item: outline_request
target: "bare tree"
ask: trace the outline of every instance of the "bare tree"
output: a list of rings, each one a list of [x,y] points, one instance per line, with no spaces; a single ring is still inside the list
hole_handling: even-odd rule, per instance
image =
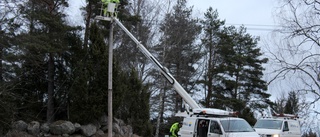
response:
[[[300,106],[301,109],[299,115],[305,118],[312,119],[310,113],[317,114],[317,111],[314,110],[316,103],[320,98],[320,81],[319,77],[320,71],[320,22],[320,2],[317,0],[283,0],[279,2],[280,5],[275,13],[278,22],[281,26],[281,28],[275,31],[272,36],[273,42],[268,49],[271,66],[268,68],[272,77],[269,81],[269,85],[274,85],[279,84],[285,92],[294,91],[300,95],[305,93],[305,98],[302,99]],[[307,128],[310,128],[311,123],[307,121],[302,121]]]
[[[274,70],[271,71],[276,75],[269,81],[269,84],[276,81],[281,80],[285,80],[294,79],[296,85],[291,86],[289,90],[302,91],[307,91],[312,94],[317,95],[313,102],[319,101],[320,97],[319,73],[320,59],[320,45],[319,41],[320,35],[320,20],[319,22],[320,14],[320,3],[315,0],[283,0],[277,12],[277,18],[282,27],[281,29],[277,30],[273,37],[276,41],[272,44],[273,48],[269,48],[270,54],[271,62],[273,66]]]

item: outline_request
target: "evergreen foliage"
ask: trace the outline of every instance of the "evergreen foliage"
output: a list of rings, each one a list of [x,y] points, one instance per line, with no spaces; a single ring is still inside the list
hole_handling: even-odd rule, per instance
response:
[[[74,73],[72,75],[74,79],[74,82],[70,90],[70,116],[71,120],[78,121],[81,123],[87,123],[98,118],[103,114],[107,112],[107,97],[108,89],[107,85],[108,73],[108,51],[105,43],[104,42],[104,38],[97,24],[93,23],[91,26],[89,38],[91,42],[90,46],[87,48],[74,48],[75,58],[72,58],[73,66]],[[81,59],[81,61],[78,60]]]
[[[18,120],[48,122],[55,120],[68,120],[82,124],[90,123],[107,113],[108,91],[108,36],[111,23],[103,21],[93,21],[94,17],[99,14],[100,0],[88,0],[85,9],[85,28],[70,25],[66,21],[65,8],[69,7],[67,0],[27,0],[17,8],[19,12],[18,18],[1,20],[0,29],[0,119],[0,135],[10,128],[10,122]],[[266,93],[267,85],[262,79],[264,68],[261,66],[269,60],[262,57],[261,49],[257,47],[258,38],[249,35],[244,27],[237,29],[233,26],[225,27],[225,21],[219,20],[217,11],[209,8],[200,24],[199,20],[192,18],[192,7],[187,7],[187,0],[178,0],[171,13],[166,14],[159,28],[162,35],[159,40],[154,40],[153,28],[146,16],[148,10],[142,11],[133,11],[129,0],[121,0],[118,17],[125,25],[148,49],[152,50],[162,63],[169,69],[180,84],[191,94],[199,93],[200,88],[205,90],[205,94],[200,102],[206,107],[225,109],[230,109],[241,112],[240,117],[245,118],[252,126],[255,122],[252,110],[264,108],[269,104],[273,104],[269,100],[270,94]],[[159,96],[152,101],[150,97],[160,90],[165,91],[163,97],[167,105],[161,107],[175,113],[183,107],[181,97],[166,84],[159,82],[162,78],[150,68],[149,60],[136,48],[136,44],[119,28],[115,27],[113,74],[113,111],[114,117],[124,120],[126,124],[132,125],[134,133],[147,137],[153,135],[153,130],[150,119],[151,102],[156,102]],[[299,99],[294,92],[290,92],[284,109],[284,113],[298,113]],[[161,119],[160,135],[167,134],[172,123],[182,120],[162,112]],[[202,68],[204,72],[197,70],[197,67]],[[196,43],[202,35],[200,44]],[[81,31],[85,31],[84,37]]]
[[[220,82],[218,72],[214,70],[216,68],[218,64],[222,63],[222,61],[217,51],[217,47],[220,40],[219,33],[221,33],[223,25],[225,24],[225,21],[220,21],[222,20],[218,19],[218,14],[217,10],[213,10],[211,6],[204,15],[204,19],[202,20],[201,20],[203,32],[203,37],[202,35],[201,43],[204,47],[204,52],[206,55],[205,54],[204,58],[207,62],[205,67],[206,67],[203,80],[200,80],[199,83],[202,83],[207,91],[205,95],[204,100],[201,102],[205,107],[210,108],[210,107],[215,108],[223,108],[221,104],[222,104],[222,100],[224,100],[224,94],[222,90],[218,90]]]
[[[145,86],[138,78],[137,72],[134,70],[130,70],[132,71],[127,73],[118,71],[121,69],[115,69],[115,76],[114,80],[115,84],[114,91],[114,102],[113,100],[114,106],[114,116],[118,118],[122,119],[133,127],[133,132],[140,135],[146,136],[150,136],[152,133],[152,129],[150,121],[149,110],[150,109],[149,105],[150,93],[148,93],[148,86]]]
[[[288,96],[284,96],[284,94],[280,99],[279,97],[276,101],[275,100],[271,106],[273,110],[277,113],[293,114],[296,115],[301,111],[301,106],[304,104],[300,102],[300,98],[299,97],[295,91],[290,91],[290,92],[286,94],[288,94]]]
[[[191,17],[192,13],[192,8],[188,8],[186,4],[186,0],[179,0],[173,8],[173,12],[166,15],[164,20],[162,24],[160,25],[160,29],[163,34],[160,40],[160,44],[158,45],[157,49],[164,49],[157,52],[165,56],[158,57],[165,62],[166,66],[172,73],[176,79],[187,91],[196,90],[193,84],[195,81],[192,79],[196,71],[195,64],[199,61],[201,57],[200,50],[201,50],[199,46],[195,44],[195,42],[201,31],[201,28],[197,20]],[[171,104],[174,104],[172,111],[176,112],[182,109],[182,100],[177,92],[173,91],[168,94],[168,99],[172,101]]]
[[[267,87],[267,83],[262,80],[263,70],[262,64],[267,63],[267,58],[261,58],[262,54],[260,50],[257,46],[258,38],[249,35],[244,27],[237,29],[233,26],[225,27],[224,22],[218,19],[218,13],[210,7],[205,14],[205,18],[200,22],[202,22],[204,34],[201,40],[205,50],[207,63],[206,66],[207,70],[204,74],[204,79],[199,82],[203,83],[206,90],[206,95],[202,103],[207,107],[226,109],[242,112],[240,116],[246,119],[252,126],[255,122],[253,114],[253,110],[267,107],[272,102],[269,100],[270,94],[266,93]]]
[[[285,103],[284,113],[289,114],[296,114],[298,113],[300,109],[299,109],[300,107],[299,102],[299,98],[296,93],[297,92],[292,91],[288,93],[288,96],[286,104]]]
[[[44,1],[33,1],[31,0],[26,2],[24,6],[21,9],[21,14],[27,22],[27,26],[23,26],[27,31],[20,33],[16,38],[15,44],[18,45],[21,52],[20,56],[21,70],[16,72],[19,79],[17,91],[17,95],[22,96],[17,101],[20,109],[18,114],[22,114],[32,119],[44,120],[42,115],[38,115],[42,113],[47,113],[46,120],[51,123],[55,118],[55,115],[60,111],[60,107],[65,102],[59,102],[65,100],[66,88],[63,88],[66,78],[64,74],[68,73],[64,65],[64,61],[63,56],[68,49],[67,40],[67,34],[76,29],[66,24],[64,18],[65,16],[61,9],[68,6],[67,2],[63,0],[54,0],[46,2]],[[34,107],[34,110],[29,109]],[[57,107],[53,104],[59,105]]]
[[[227,99],[223,105],[224,107],[231,108],[234,110],[240,111],[247,106],[249,106],[252,108],[264,108],[270,102],[269,100],[270,94],[266,93],[267,87],[266,82],[262,80],[263,73],[261,72],[265,69],[262,66],[262,64],[267,62],[267,58],[261,58],[262,53],[260,52],[260,48],[257,47],[257,41],[259,40],[246,33],[245,27],[242,27],[238,30],[234,29],[236,28],[232,26],[230,27],[226,27],[220,35],[221,39],[217,50],[223,62],[219,64],[216,71],[218,71],[221,78],[220,89],[224,90],[225,94],[224,95]]]

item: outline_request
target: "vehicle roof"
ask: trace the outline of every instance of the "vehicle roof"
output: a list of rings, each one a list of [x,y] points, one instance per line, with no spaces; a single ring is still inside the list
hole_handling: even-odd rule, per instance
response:
[[[198,117],[194,116],[196,117],[190,117],[188,118],[199,119],[208,119],[223,120],[244,120],[242,118],[234,117]]]
[[[299,121],[297,119],[293,119],[281,117],[282,118],[262,118],[257,120],[277,120],[284,121],[282,120],[293,121]]]

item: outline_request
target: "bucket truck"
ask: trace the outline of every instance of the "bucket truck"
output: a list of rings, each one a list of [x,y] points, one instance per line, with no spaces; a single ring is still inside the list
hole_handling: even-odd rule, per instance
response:
[[[301,137],[301,131],[300,120],[298,116],[297,115],[281,113],[279,114],[269,108],[269,112],[270,110],[269,116],[266,116],[262,115],[262,118],[258,119],[253,128],[255,129],[258,134],[262,137]]]
[[[163,67],[155,57],[129,32],[126,28],[114,15],[114,9],[115,4],[108,4],[108,11],[111,12],[110,16],[96,16],[96,20],[114,21],[132,40],[136,43],[137,47],[154,65],[182,98],[187,104],[191,109],[191,113],[189,113],[184,117],[183,124],[178,134],[182,137],[202,137],[200,136],[209,137],[260,137],[249,124],[243,119],[235,117],[236,113],[223,110],[219,109],[209,108],[201,108],[192,98],[180,84],[169,72],[167,68]]]

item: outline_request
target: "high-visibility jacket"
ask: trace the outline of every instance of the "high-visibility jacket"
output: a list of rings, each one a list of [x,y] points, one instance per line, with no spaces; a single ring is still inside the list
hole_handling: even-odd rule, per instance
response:
[[[111,0],[101,0],[102,3],[107,5],[107,4],[111,2]]]
[[[120,3],[120,0],[112,0],[113,3],[118,3],[116,4]]]
[[[178,137],[178,134],[177,134],[180,128],[179,125],[179,123],[177,122],[173,124],[170,129],[170,133],[171,133],[170,137]]]

